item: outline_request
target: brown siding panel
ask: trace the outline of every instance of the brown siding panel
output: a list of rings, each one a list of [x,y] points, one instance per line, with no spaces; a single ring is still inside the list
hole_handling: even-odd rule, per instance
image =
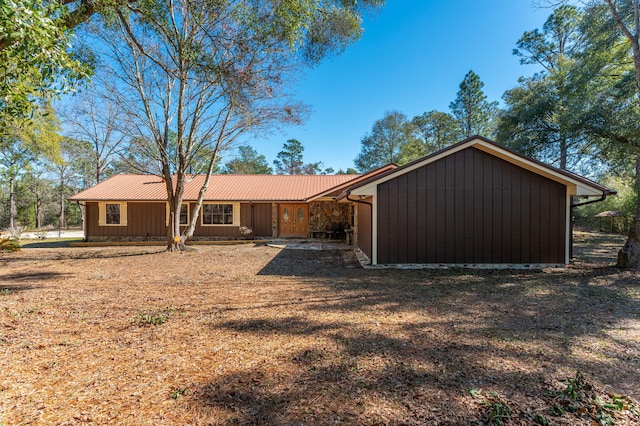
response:
[[[469,148],[378,185],[378,264],[405,263],[565,263],[566,186],[521,168],[506,161],[474,148]]]
[[[357,244],[361,251],[365,253],[371,260],[372,256],[372,225],[371,220],[372,208],[367,204],[361,203],[357,203],[357,214],[358,222],[357,227],[358,231],[357,238]],[[370,199],[366,201],[370,202]]]
[[[253,229],[253,236],[258,237],[271,237],[272,229],[271,231],[272,221],[272,208],[271,203],[241,203],[241,225],[246,226]]]
[[[127,202],[127,226],[99,226],[99,207],[97,202],[86,202],[87,216],[87,221],[86,225],[88,239],[113,238],[134,238],[161,237],[166,236],[166,228],[165,223],[166,207],[166,203]]]
[[[137,239],[165,237],[167,233],[166,222],[166,202],[127,202],[127,226],[98,226],[99,214],[98,202],[86,202],[87,221],[85,225],[88,239],[114,239],[133,238]],[[254,229],[254,236],[271,236],[271,203],[265,203],[253,204],[241,203],[240,210],[241,226],[246,226]],[[201,218],[198,218],[193,238],[198,239],[214,238],[218,239],[223,238],[234,239],[247,237],[240,232],[239,226],[201,226]],[[194,203],[190,203],[190,212],[194,211]],[[182,225],[181,230],[186,229]]]

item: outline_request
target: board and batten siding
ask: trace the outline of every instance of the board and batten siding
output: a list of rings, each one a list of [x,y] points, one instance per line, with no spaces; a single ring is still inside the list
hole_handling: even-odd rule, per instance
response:
[[[86,209],[86,239],[99,238],[151,237],[166,236],[167,232],[165,223],[166,205],[164,202],[127,202],[127,226],[99,226],[99,202],[87,202],[85,207]]]
[[[241,225],[253,229],[253,237],[271,237],[272,233],[272,207],[271,203],[241,203]]]
[[[358,248],[371,259],[372,255],[372,206],[361,202],[356,204],[357,208],[357,244]],[[371,196],[363,201],[371,203],[372,199]]]
[[[88,240],[97,239],[158,238],[167,236],[167,223],[166,219],[167,209],[165,202],[131,202],[127,203],[127,226],[99,226],[99,202],[87,202],[85,206],[86,212],[85,236]],[[248,203],[240,203],[240,225],[252,228],[254,232],[253,236],[271,236],[271,203],[254,204]],[[198,218],[193,238],[243,238],[247,237],[240,232],[239,226],[226,225],[202,226],[200,218]],[[190,203],[189,212],[193,213],[195,203]],[[182,230],[186,227],[181,225]]]
[[[447,263],[468,264],[564,264],[566,260],[566,213],[567,195],[566,186],[477,149],[470,147],[378,185],[377,246],[377,263],[384,264],[416,263],[421,264]]]

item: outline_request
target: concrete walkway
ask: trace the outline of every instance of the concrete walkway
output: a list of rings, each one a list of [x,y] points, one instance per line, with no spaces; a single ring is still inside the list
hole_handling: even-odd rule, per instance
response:
[[[294,240],[286,239],[274,239],[268,241],[267,246],[271,247],[284,249],[303,250],[351,250],[355,247],[345,244],[344,240],[331,240],[309,239],[298,239]]]
[[[43,234],[47,237],[43,239],[64,238],[83,238],[84,234],[82,230],[63,230],[59,232],[58,230],[49,230]],[[25,232],[21,234],[21,239],[37,239],[41,238],[42,232]],[[1,236],[4,237],[8,237],[9,233],[4,231]]]

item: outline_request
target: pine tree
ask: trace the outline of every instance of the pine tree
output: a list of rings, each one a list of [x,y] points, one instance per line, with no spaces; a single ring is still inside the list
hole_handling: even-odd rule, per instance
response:
[[[494,129],[494,117],[496,116],[498,107],[497,102],[488,102],[487,98],[482,89],[484,85],[479,76],[470,70],[465,76],[460,86],[456,98],[450,105],[450,109],[457,122],[463,137],[469,137],[475,135],[479,135],[492,138]]]

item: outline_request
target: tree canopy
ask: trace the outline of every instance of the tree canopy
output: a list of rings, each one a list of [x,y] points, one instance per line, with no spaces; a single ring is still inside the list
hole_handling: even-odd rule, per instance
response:
[[[269,174],[273,173],[273,169],[269,165],[264,155],[260,155],[255,149],[247,145],[238,146],[238,156],[226,163],[222,172],[228,174]]]
[[[382,1],[372,0],[350,4],[340,1],[306,2],[292,1],[268,1],[260,2],[192,0],[154,0],[142,3],[124,3],[115,9],[114,14],[104,18],[98,36],[105,48],[100,54],[108,59],[109,71],[103,83],[109,101],[120,109],[130,140],[135,141],[140,154],[130,162],[161,176],[165,180],[171,215],[168,250],[184,250],[184,241],[193,234],[205,192],[221,152],[231,148],[241,134],[277,127],[284,123],[300,123],[305,108],[289,96],[286,90],[302,66],[314,64],[330,53],[338,52],[360,36],[360,12],[366,8],[381,5]],[[199,172],[207,174],[188,227],[182,232],[178,221],[186,175]],[[319,163],[312,163],[308,172],[319,170]]]
[[[482,89],[484,85],[479,76],[470,70],[465,76],[459,87],[459,90],[454,101],[450,105],[451,112],[458,124],[461,135],[465,138],[475,135],[479,135],[487,137],[492,137],[494,129],[494,119],[497,112],[497,102],[489,102]]]
[[[334,169],[322,169],[322,162],[303,163],[303,155],[304,147],[301,142],[295,139],[290,139],[283,144],[283,149],[278,153],[274,162],[276,173],[283,174],[289,174],[293,175],[298,174],[325,174],[332,173]]]
[[[361,141],[361,151],[353,162],[359,171],[364,173],[390,163],[401,163],[403,158],[403,147],[414,142],[415,138],[414,132],[416,127],[408,120],[406,115],[398,111],[390,111],[385,113],[384,117],[375,122],[370,133],[364,136]]]

